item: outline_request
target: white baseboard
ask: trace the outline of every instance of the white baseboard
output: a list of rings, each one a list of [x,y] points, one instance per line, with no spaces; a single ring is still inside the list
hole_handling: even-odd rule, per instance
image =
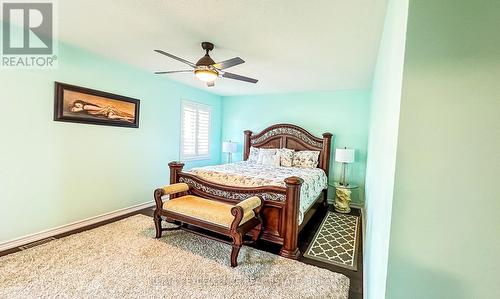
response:
[[[362,210],[364,209],[364,202],[360,203],[354,202],[356,203],[353,203],[351,202],[350,206]]]
[[[364,204],[365,206],[364,202],[359,203],[357,202],[351,202],[350,205],[350,207],[355,208],[362,210],[364,209]],[[334,198],[328,198],[327,201],[328,203],[333,205],[335,201]]]
[[[6,250],[24,245],[51,237],[87,226],[104,221],[130,213],[144,209],[155,205],[153,201],[148,201],[148,202],[117,210],[112,212],[107,213],[71,223],[25,236],[0,243],[0,252]]]

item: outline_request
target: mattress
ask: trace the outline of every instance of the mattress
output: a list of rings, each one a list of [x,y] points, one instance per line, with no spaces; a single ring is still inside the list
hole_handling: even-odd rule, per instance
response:
[[[301,187],[300,195],[299,216],[299,224],[302,223],[304,215],[321,193],[323,189],[327,188],[327,177],[324,171],[319,168],[306,168],[288,167],[264,165],[246,161],[227,164],[192,168],[189,172],[207,181],[228,186],[245,187],[276,186],[285,187],[284,179],[293,176],[301,177],[304,181]]]

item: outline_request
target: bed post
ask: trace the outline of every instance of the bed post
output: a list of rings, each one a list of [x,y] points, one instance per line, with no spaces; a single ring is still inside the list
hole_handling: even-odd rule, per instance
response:
[[[252,131],[248,130],[247,130],[245,131],[244,132],[244,143],[243,156],[243,160],[245,161],[248,159],[250,151],[251,144],[250,141],[252,135]]]
[[[178,182],[179,176],[179,174],[182,170],[184,166],[184,163],[180,162],[173,161],[168,164],[170,171],[170,184],[174,184]],[[175,196],[177,195],[173,194],[168,197],[170,198],[175,198]]]
[[[321,167],[325,172],[328,178],[329,174],[330,155],[331,147],[331,142],[333,134],[329,133],[325,133],[321,136],[323,136],[323,147],[322,151],[323,153],[321,163]]]
[[[303,180],[298,177],[290,177],[285,179],[286,187],[286,199],[284,212],[286,221],[285,221],[283,246],[280,251],[280,255],[287,258],[296,259],[300,256],[300,252],[298,248],[298,226],[299,228],[298,220],[300,196],[300,191]]]
[[[329,171],[331,151],[331,142],[333,134],[327,132],[322,134],[323,138],[323,146],[322,153],[323,153],[320,167],[324,170],[327,176],[327,180],[329,177]],[[328,186],[324,191],[324,199],[323,206],[327,208],[328,206]]]

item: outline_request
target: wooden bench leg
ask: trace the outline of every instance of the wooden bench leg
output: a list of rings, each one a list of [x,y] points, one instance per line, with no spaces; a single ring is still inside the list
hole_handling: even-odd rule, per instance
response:
[[[251,239],[252,243],[255,243],[258,239],[262,231],[262,223],[258,225],[251,233],[252,237]]]
[[[155,238],[160,238],[162,234],[162,228],[161,223],[162,221],[160,213],[163,205],[162,197],[164,194],[164,190],[160,188],[154,191],[154,196],[156,207],[153,216],[156,231]]]
[[[234,245],[232,246],[231,259],[231,267],[236,267],[237,265],[237,260],[241,246],[242,245],[236,246],[238,245]]]
[[[238,233],[232,236],[233,240],[231,255],[231,267],[236,267],[237,265],[237,260],[240,249],[242,245],[242,235]]]
[[[155,238],[160,238],[162,234],[162,230],[161,221],[162,221],[161,216],[155,213],[154,216],[154,220],[156,232]]]

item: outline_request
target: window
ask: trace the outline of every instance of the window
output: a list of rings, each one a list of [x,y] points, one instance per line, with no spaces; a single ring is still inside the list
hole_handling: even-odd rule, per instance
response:
[[[210,129],[211,107],[209,106],[193,102],[186,101],[182,101],[181,108],[181,133],[180,156],[181,160],[187,160],[208,159],[210,156]]]

